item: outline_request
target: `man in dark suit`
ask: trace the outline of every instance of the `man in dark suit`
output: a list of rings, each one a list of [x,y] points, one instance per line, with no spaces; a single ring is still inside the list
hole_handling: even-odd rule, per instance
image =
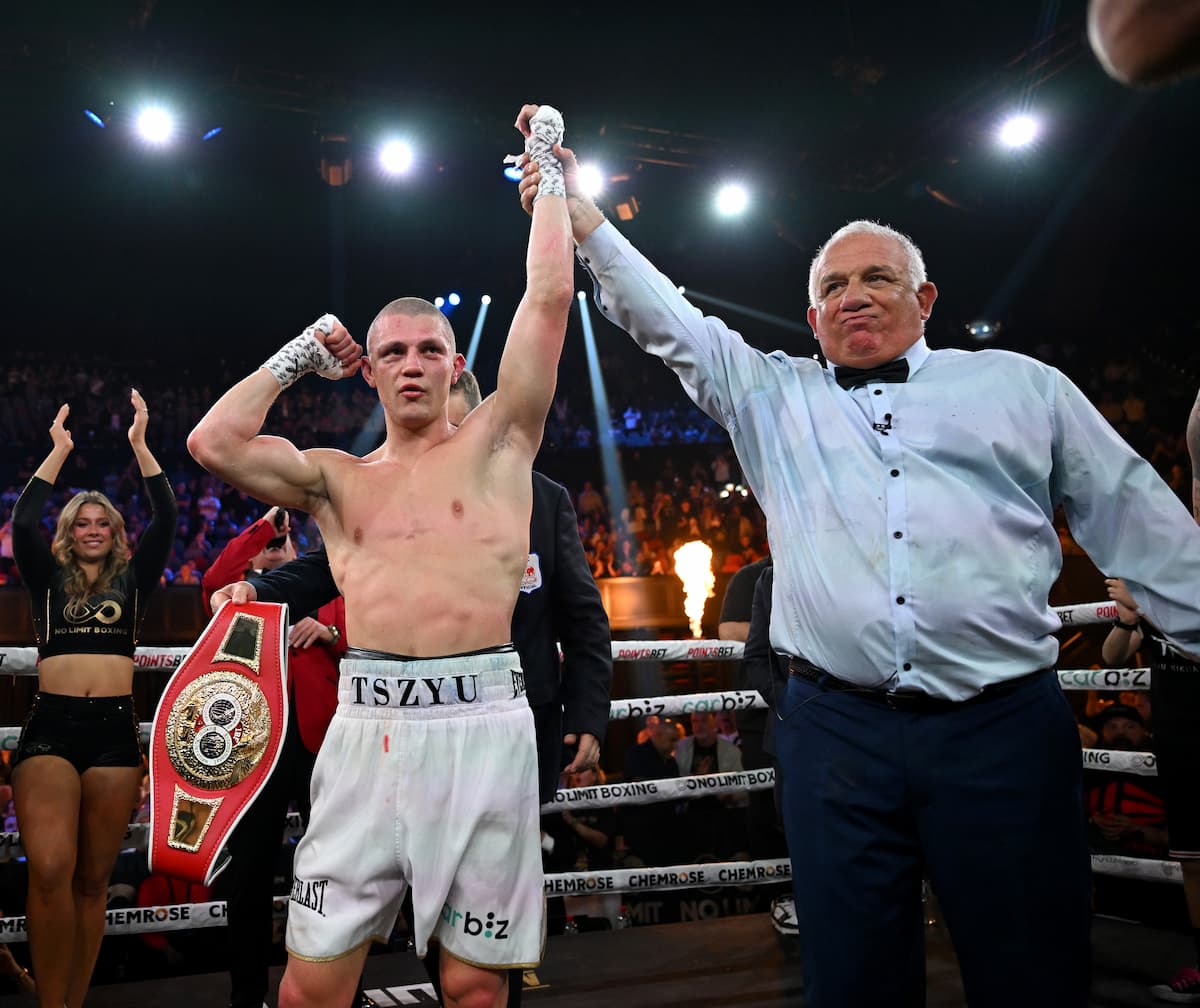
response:
[[[565,487],[534,471],[530,535],[530,554],[512,620],[512,639],[521,660],[528,700],[535,718],[539,772],[539,792],[542,803],[552,800],[562,772],[575,773],[596,766],[609,715],[612,673],[611,634],[608,619],[580,541],[576,515]],[[309,611],[339,595],[323,547],[271,571],[248,578],[246,584],[230,585],[213,596],[214,610],[225,600],[286,602],[293,611]],[[465,370],[450,391],[450,421],[457,424],[482,401],[478,384],[472,373]],[[522,985],[520,971],[514,970],[509,982],[509,1006],[519,1004]],[[437,987],[438,965],[436,944],[425,958],[426,968]]]

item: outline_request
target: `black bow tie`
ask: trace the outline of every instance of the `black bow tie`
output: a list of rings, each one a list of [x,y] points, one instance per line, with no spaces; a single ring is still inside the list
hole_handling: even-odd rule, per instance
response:
[[[834,375],[836,382],[843,388],[848,390],[865,385],[870,381],[904,383],[909,375],[909,365],[907,360],[903,357],[872,368],[862,369],[840,366],[835,366]]]

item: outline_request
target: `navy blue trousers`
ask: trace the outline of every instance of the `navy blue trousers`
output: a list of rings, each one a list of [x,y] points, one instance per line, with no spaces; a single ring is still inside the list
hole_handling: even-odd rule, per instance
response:
[[[1075,719],[1053,672],[1046,672],[993,699],[935,712],[896,711],[853,692],[832,692],[792,675],[776,724],[779,761],[784,767],[784,819],[793,872],[807,1008],[918,1008],[925,1005],[925,936],[921,897],[923,875],[931,880],[958,959],[968,1004],[972,1007],[1087,1008],[1090,981],[1090,863],[1084,814],[1080,744]]]

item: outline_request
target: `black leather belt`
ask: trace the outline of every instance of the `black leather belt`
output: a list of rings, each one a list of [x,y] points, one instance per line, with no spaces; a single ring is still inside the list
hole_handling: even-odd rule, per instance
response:
[[[1053,673],[1054,669],[1043,669],[1006,681],[985,686],[978,694],[965,700],[956,701],[919,692],[887,691],[867,688],[838,678],[801,658],[788,657],[788,675],[806,680],[826,692],[849,692],[868,701],[891,709],[919,713],[945,712],[974,704],[984,703],[1008,694],[1041,677]]]

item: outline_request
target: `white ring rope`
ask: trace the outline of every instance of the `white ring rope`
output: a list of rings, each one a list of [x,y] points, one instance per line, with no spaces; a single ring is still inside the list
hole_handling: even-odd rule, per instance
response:
[[[741,642],[710,639],[684,640],[612,641],[612,657],[617,661],[735,660],[741,658],[744,646]],[[1115,602],[1108,601],[1053,607],[1064,627],[1108,623],[1118,618]],[[191,647],[170,647],[139,647],[134,658],[135,668],[145,670],[163,669],[175,670]],[[37,649],[29,646],[0,646],[0,672],[17,675],[36,674]]]
[[[757,692],[744,690],[686,694],[613,701],[610,707],[610,720],[625,720],[653,715],[672,716],[697,712],[732,712],[751,709],[765,709],[769,706]],[[1150,678],[1149,669],[1100,670],[1065,670],[1058,673],[1062,688],[1114,691],[1144,691],[1149,689]],[[20,731],[19,726],[0,727],[0,750],[16,750]],[[152,722],[141,722],[140,727],[141,741],[145,744],[149,743]],[[1101,685],[1081,685],[1094,681]]]
[[[630,868],[596,871],[547,874],[543,880],[546,897],[655,892],[732,885],[740,886],[783,883],[791,881],[791,865],[787,859],[771,860],[712,862],[702,864]],[[197,903],[109,909],[106,914],[106,935],[177,931],[226,925],[226,904],[223,900]],[[1116,855],[1092,854],[1092,870],[1097,873],[1155,882],[1182,883],[1182,872],[1178,862],[1141,859]],[[0,917],[0,944],[27,941],[25,916]],[[288,896],[275,896],[274,915],[278,920],[286,917]]]
[[[791,881],[790,861],[767,860],[549,874],[545,876],[546,896],[660,891],[721,885],[751,885]],[[543,813],[626,804],[639,805],[774,788],[774,768],[761,769],[564,789],[541,808]],[[201,903],[109,909],[105,934],[156,932],[226,925],[224,900]],[[611,703],[609,720],[768,708],[760,694],[751,690],[726,691],[618,700]],[[612,641],[613,661],[720,661],[741,659],[744,645],[736,641],[710,640]],[[1058,670],[1060,685],[1065,690],[1144,691],[1150,688],[1149,668]],[[1093,872],[1148,881],[1183,883],[1179,862],[1100,854],[1091,855]],[[1152,753],[1084,748],[1082,756],[1084,768],[1156,776],[1156,756]],[[1106,601],[1053,608],[1065,626],[1107,624],[1118,617],[1114,602]],[[139,647],[134,660],[137,670],[177,669],[191,647]],[[0,646],[0,672],[24,675],[36,674],[37,648]],[[24,916],[0,918],[0,943],[27,941]],[[126,833],[124,851],[146,850],[149,823],[132,823]],[[0,861],[23,856],[19,832],[0,832]],[[0,727],[0,749],[16,749],[20,727]],[[289,813],[283,840],[297,838],[303,831],[298,814]],[[275,916],[286,915],[287,897],[275,897]],[[148,742],[152,723],[140,724],[143,743]]]

